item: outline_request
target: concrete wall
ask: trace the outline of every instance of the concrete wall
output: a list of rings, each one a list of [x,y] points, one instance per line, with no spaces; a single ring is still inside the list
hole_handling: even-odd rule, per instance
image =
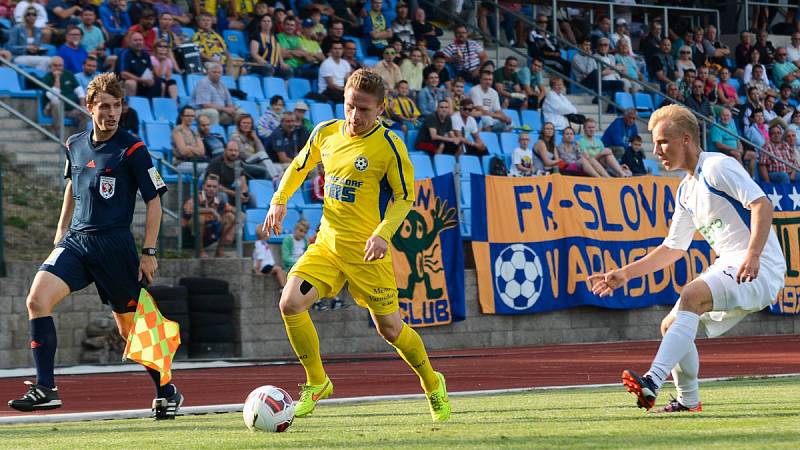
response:
[[[608,310],[586,307],[541,314],[516,316],[496,316],[482,315],[479,310],[474,270],[468,270],[465,277],[467,300],[467,320],[447,326],[419,329],[429,349],[474,348],[648,339],[658,339],[658,324],[670,308],[657,307],[635,310]],[[250,259],[220,259],[216,260],[161,260],[156,284],[175,285],[182,276],[205,276],[227,280],[236,298],[236,318],[240,326],[236,334],[239,338],[238,356],[251,358],[266,357],[293,357],[278,310],[279,294],[274,279],[250,274]],[[25,297],[37,268],[35,263],[10,263],[8,277],[0,279],[0,368],[27,367],[32,365],[29,347],[28,322],[25,307]],[[368,313],[347,300],[348,308],[311,313],[319,333],[323,353],[336,354],[391,351],[390,347],[368,325]],[[59,307],[55,316],[59,337],[57,364],[73,364],[78,362],[81,341],[85,338],[85,326],[92,315],[105,313],[94,288],[90,287],[66,299]],[[728,335],[755,335],[800,333],[800,317],[785,317],[762,312],[751,315]]]

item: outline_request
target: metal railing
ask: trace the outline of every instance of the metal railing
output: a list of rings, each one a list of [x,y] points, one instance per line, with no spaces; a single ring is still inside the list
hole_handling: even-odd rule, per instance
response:
[[[780,10],[781,14],[785,14],[785,11],[792,7],[797,8],[798,6],[797,4],[793,5],[787,3],[785,4],[771,3],[763,1],[759,1],[743,0],[744,25],[744,29],[750,29],[750,10],[751,6],[761,6],[765,7],[776,8]],[[767,24],[767,28],[769,28],[769,24]]]

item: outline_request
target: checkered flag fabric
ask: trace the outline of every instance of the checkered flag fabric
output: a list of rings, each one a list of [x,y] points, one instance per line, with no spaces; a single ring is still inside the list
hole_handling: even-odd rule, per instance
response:
[[[174,355],[180,344],[180,332],[178,323],[168,320],[161,315],[152,297],[145,289],[141,289],[137,307],[134,316],[134,323],[127,340],[127,344],[124,353],[123,360],[130,359],[150,368],[159,371],[161,375],[160,382],[162,386],[170,382],[172,377],[171,366]]]

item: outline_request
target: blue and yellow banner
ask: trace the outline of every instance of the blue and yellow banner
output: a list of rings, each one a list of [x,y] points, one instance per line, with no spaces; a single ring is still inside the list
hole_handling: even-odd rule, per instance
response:
[[[774,205],[773,225],[784,254],[787,270],[785,281],[785,286],[781,291],[775,303],[771,306],[770,311],[776,314],[791,315],[800,314],[800,258],[797,257],[800,253],[800,184],[790,185],[774,185],[762,182],[761,186]]]
[[[487,314],[529,314],[585,305],[623,309],[647,307],[656,304],[674,304],[682,287],[713,263],[712,251],[699,234],[684,257],[668,268],[630,281],[610,297],[601,298],[591,293],[588,276],[622,266],[643,257],[662,242],[667,233],[675,205],[675,192],[680,180],[676,178],[651,176],[622,179],[595,179],[557,175],[519,178],[473,175],[471,179],[472,207],[472,235],[481,310]]]
[[[392,239],[392,257],[398,289],[400,309],[406,323],[413,327],[422,327],[448,324],[465,319],[464,267],[462,241],[458,221],[457,201],[453,173],[429,179],[417,180],[415,184],[416,202]]]

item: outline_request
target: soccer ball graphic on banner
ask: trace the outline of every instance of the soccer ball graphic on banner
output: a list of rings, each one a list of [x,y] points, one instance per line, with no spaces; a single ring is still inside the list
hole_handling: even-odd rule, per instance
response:
[[[295,415],[295,407],[289,394],[284,389],[269,385],[254,389],[248,396],[244,404],[243,413],[243,419],[246,426],[252,431],[282,432],[286,431],[292,423]]]
[[[543,272],[541,263],[539,258],[531,248],[522,244],[512,244],[501,251],[494,262],[495,287],[503,303],[514,310],[524,310],[533,306],[540,296],[543,285]]]

